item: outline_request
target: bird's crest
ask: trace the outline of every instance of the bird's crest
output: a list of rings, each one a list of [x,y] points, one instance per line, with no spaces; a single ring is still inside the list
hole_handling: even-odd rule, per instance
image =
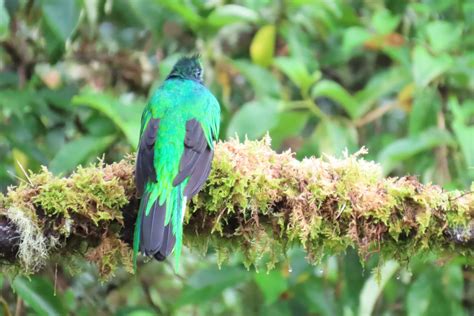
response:
[[[168,75],[167,79],[174,78],[188,79],[197,81],[201,83],[203,82],[203,69],[199,54],[196,54],[189,57],[183,57],[179,59],[173,67],[172,72]]]

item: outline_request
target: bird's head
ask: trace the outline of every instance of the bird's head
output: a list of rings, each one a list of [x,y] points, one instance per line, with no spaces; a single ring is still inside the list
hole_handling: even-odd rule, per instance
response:
[[[168,75],[167,79],[171,78],[175,78],[188,79],[197,81],[201,83],[203,82],[203,70],[202,65],[200,61],[199,55],[195,55],[190,57],[183,57],[179,59],[177,63],[173,67],[172,72]]]

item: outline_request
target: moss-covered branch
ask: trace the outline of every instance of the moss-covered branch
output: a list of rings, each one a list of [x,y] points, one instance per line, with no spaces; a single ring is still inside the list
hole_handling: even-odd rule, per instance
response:
[[[474,194],[460,191],[445,192],[438,186],[420,184],[414,177],[382,178],[379,165],[359,158],[360,153],[340,159],[330,157],[296,160],[291,153],[278,154],[271,150],[268,138],[258,142],[243,142],[233,141],[217,144],[212,172],[206,186],[200,194],[192,200],[186,219],[185,243],[193,249],[206,250],[209,244],[215,248],[221,262],[237,250],[243,254],[245,264],[264,264],[269,268],[282,259],[285,251],[291,244],[300,244],[307,251],[309,262],[317,262],[323,255],[343,252],[349,247],[355,247],[363,259],[375,251],[385,258],[393,258],[404,261],[416,254],[433,251],[441,255],[456,253],[472,258],[474,251]],[[44,169],[39,173],[30,175],[28,180],[0,196],[0,258],[4,267],[19,267],[21,272],[34,272],[49,261],[61,261],[80,256],[96,263],[103,276],[110,275],[118,265],[131,268],[131,252],[129,247],[138,203],[133,182],[133,158],[109,165],[101,163],[85,168],[79,168],[68,178],[57,178]]]

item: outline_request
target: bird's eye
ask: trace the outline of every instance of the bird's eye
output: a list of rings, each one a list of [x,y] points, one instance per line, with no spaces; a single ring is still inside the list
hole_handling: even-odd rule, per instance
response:
[[[195,78],[200,79],[202,75],[202,71],[200,69],[196,69],[195,72]]]

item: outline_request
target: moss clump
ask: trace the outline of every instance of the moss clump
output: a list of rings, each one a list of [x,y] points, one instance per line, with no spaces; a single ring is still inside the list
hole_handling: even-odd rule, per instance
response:
[[[382,260],[390,258],[406,261],[415,254],[433,252],[441,255],[453,252],[473,257],[474,251],[469,242],[473,241],[474,194],[456,191],[446,192],[436,185],[422,185],[414,177],[382,178],[379,165],[362,159],[363,150],[353,155],[346,154],[340,159],[327,156],[318,159],[313,157],[297,161],[291,152],[277,153],[271,149],[269,137],[259,141],[243,141],[233,140],[217,144],[211,174],[203,190],[191,202],[185,220],[185,244],[204,253],[210,244],[216,249],[220,265],[234,253],[240,252],[247,267],[272,269],[277,262],[285,260],[286,248],[298,243],[306,250],[310,263],[316,263],[325,255],[340,253],[350,247],[356,248],[363,260],[376,251]],[[36,270],[50,258],[68,258],[80,255],[97,264],[102,277],[110,277],[120,264],[130,269],[130,250],[128,245],[131,241],[138,202],[133,181],[133,157],[127,157],[121,162],[109,165],[101,163],[84,168],[80,167],[71,176],[64,178],[54,177],[45,167],[40,173],[30,175],[28,183],[23,183],[0,196],[0,217],[8,217],[16,226],[20,234],[19,266],[23,272],[28,273]],[[41,263],[35,266],[31,259]]]
[[[472,213],[463,212],[459,209],[472,210],[472,197],[469,202],[461,201],[459,207],[449,206],[449,195],[435,185],[422,185],[413,177],[383,179],[380,165],[360,159],[364,149],[353,155],[345,154],[342,160],[327,156],[320,159],[308,158],[301,161],[294,159],[291,153],[276,154],[270,147],[268,138],[256,142],[231,140],[218,146],[212,172],[208,182],[202,193],[192,201],[189,234],[202,236],[219,234],[218,240],[227,239],[226,243],[219,243],[218,252],[221,261],[236,249],[242,252],[246,264],[258,266],[266,258],[273,258],[268,262],[270,267],[277,261],[285,259],[282,253],[275,255],[275,248],[283,252],[289,244],[299,243],[307,250],[310,261],[317,262],[323,254],[336,254],[350,247],[357,248],[361,257],[365,258],[372,253],[379,252],[383,258],[395,258],[406,261],[415,252],[431,251],[441,253],[449,250],[445,235],[446,229],[455,223],[467,223],[472,221]]]
[[[89,250],[86,254],[86,259],[97,264],[102,281],[114,276],[117,266],[123,265],[128,272],[133,273],[132,252],[128,245],[126,244],[115,235],[111,234],[102,238],[98,246]]]
[[[120,163],[107,166],[101,163],[85,168],[79,167],[69,178],[60,178],[55,176],[44,167],[40,173],[29,175],[29,182],[21,183],[18,187],[9,189],[6,195],[2,197],[1,211],[16,227],[20,234],[19,251],[19,263],[23,272],[28,274],[36,271],[46,263],[52,252],[60,253],[64,256],[72,255],[78,248],[78,240],[86,240],[87,249],[95,248],[97,244],[104,249],[103,242],[96,241],[105,235],[114,237],[119,241],[119,232],[123,224],[123,208],[128,205],[131,198],[130,188],[124,187],[124,183],[131,185],[130,161],[125,160]],[[110,263],[119,263],[115,259],[111,261],[110,256],[105,255],[96,261],[99,266],[106,267],[108,262],[109,271],[113,271]],[[119,171],[124,169],[129,172],[125,175]],[[128,249],[124,243],[122,248]],[[118,172],[117,177],[113,172]]]

